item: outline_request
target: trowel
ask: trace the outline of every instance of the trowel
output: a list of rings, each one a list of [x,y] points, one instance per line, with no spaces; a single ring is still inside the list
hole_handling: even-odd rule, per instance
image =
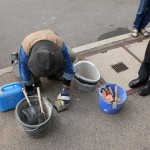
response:
[[[38,115],[37,115],[39,111],[39,106],[37,105],[32,106],[28,96],[27,95],[26,91],[23,87],[22,90],[24,94],[25,98],[26,99],[29,106],[29,107],[23,109],[22,112],[24,115],[26,122],[24,122],[31,125],[32,124],[36,124],[36,123],[38,119]]]

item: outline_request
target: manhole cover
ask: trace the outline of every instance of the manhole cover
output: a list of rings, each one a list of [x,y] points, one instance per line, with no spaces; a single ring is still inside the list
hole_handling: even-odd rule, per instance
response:
[[[127,70],[128,68],[126,65],[121,62],[119,63],[118,63],[114,65],[111,66],[117,73]]]

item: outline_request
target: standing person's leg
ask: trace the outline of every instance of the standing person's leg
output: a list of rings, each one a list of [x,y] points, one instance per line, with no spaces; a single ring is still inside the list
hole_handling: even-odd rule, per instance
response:
[[[143,19],[143,21],[141,25],[141,28],[145,28],[150,21],[150,5],[149,3],[149,7],[148,7]]]
[[[140,3],[138,10],[136,14],[136,15],[133,27],[133,32],[132,30],[131,34],[133,37],[137,37],[138,35],[138,33],[141,28],[141,26],[143,21],[143,17],[145,13],[146,9],[148,6],[149,1],[148,3],[149,0],[141,0]]]
[[[133,80],[129,83],[129,87],[132,88],[136,88],[141,85],[147,83],[147,82],[149,78],[149,75],[150,71],[149,70],[150,66],[149,68],[150,64],[143,62],[142,65],[141,65],[138,73],[139,77]]]
[[[149,2],[149,0],[141,0],[140,3],[136,16],[134,23],[134,24],[133,28],[140,29],[141,27],[141,25],[143,21],[143,16],[144,16],[148,6]]]
[[[145,54],[144,60],[139,71],[139,76],[144,79],[147,79],[148,82],[147,83],[143,89],[142,88],[139,92],[138,91],[139,95],[144,96],[146,96],[150,94],[150,79],[149,81],[150,73],[150,41],[149,41]]]
[[[147,84],[150,88],[150,78],[147,83]]]
[[[140,81],[148,81],[150,73],[150,63],[147,63],[143,61],[139,70],[139,73],[138,71]]]
[[[141,28],[145,28],[148,23],[150,22],[150,1],[148,1],[147,4],[147,6],[143,19],[141,26]]]
[[[147,8],[143,17],[143,20],[141,26],[140,32],[146,37],[149,35],[147,30],[145,30],[145,28],[150,21],[150,0],[147,5]]]
[[[148,80],[150,73],[150,68],[149,70],[150,66],[150,40],[149,42],[146,49],[143,62],[142,63],[138,73],[139,74],[139,78],[142,80]]]
[[[133,80],[129,83],[129,87],[131,88],[135,88],[141,85],[142,84],[146,83],[148,81],[150,73],[150,58],[149,60],[150,56],[150,40],[147,46],[145,54],[144,59],[141,65],[138,73],[139,75],[139,77]]]
[[[149,78],[150,72],[150,63],[144,63],[146,64],[142,63],[144,64],[143,67],[143,71],[145,68],[145,72],[143,72],[143,77],[147,77],[147,84],[143,87],[145,88],[143,88],[138,92],[140,96],[146,96],[150,94],[150,82]]]

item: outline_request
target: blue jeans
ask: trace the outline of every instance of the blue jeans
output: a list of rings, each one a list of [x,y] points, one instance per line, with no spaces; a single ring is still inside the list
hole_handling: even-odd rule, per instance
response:
[[[149,23],[150,19],[150,0],[141,0],[140,3],[140,5],[138,9],[134,23],[134,26],[132,27],[139,29],[145,28],[148,23]]]

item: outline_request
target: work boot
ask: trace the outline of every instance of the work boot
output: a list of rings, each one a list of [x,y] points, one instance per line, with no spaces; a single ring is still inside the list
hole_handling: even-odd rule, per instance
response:
[[[139,76],[138,78],[133,80],[129,83],[129,87],[131,88],[135,88],[147,82],[147,80],[143,80],[139,79]]]
[[[12,52],[11,57],[11,61],[12,65],[16,62],[18,62],[19,58],[18,57],[18,53],[16,52]]]
[[[150,94],[150,86],[147,84],[144,88],[139,91],[138,94],[141,96],[146,96]]]

